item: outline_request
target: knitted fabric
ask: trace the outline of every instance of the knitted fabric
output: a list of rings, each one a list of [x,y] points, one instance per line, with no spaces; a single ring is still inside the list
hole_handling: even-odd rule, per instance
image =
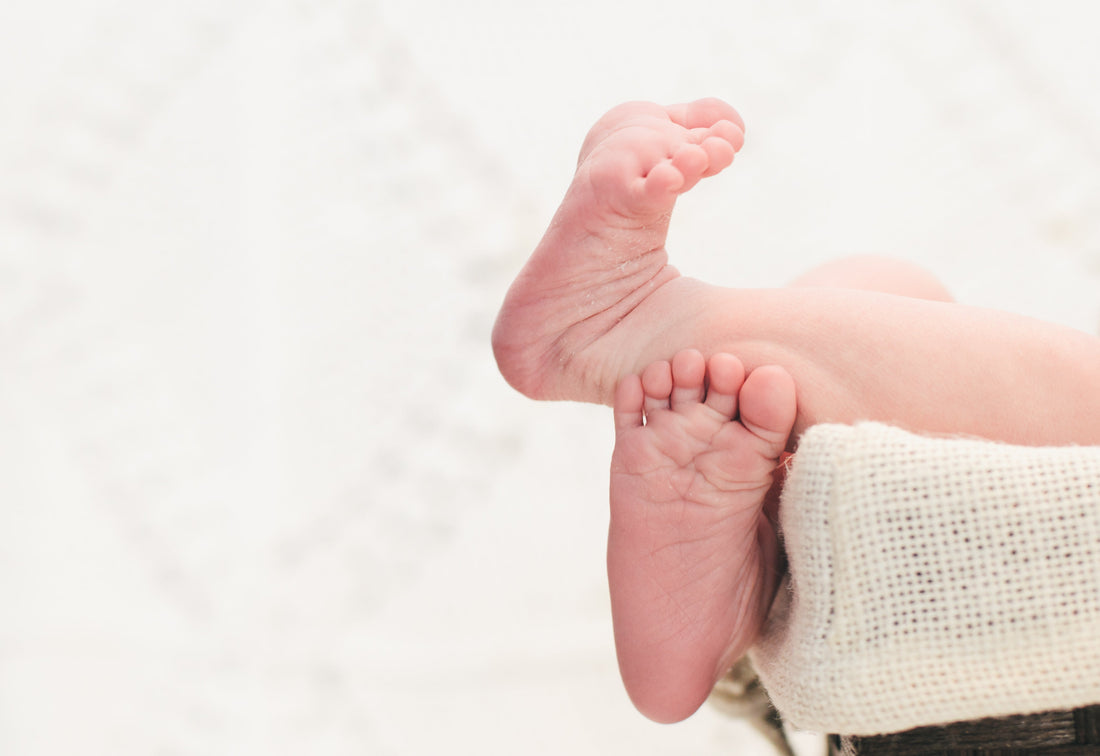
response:
[[[785,485],[779,518],[789,560],[789,583],[780,592],[752,658],[777,709],[795,728],[866,736],[955,721],[1068,708],[1100,702],[1100,447],[1033,448],[966,439],[928,438],[870,422],[854,426],[820,425],[804,434]]]

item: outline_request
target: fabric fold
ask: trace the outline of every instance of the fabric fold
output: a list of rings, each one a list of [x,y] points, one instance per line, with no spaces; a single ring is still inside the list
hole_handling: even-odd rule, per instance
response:
[[[965,438],[929,438],[877,423],[850,426],[820,425],[807,431],[791,464],[781,504],[780,523],[789,560],[789,575],[751,657],[776,707],[798,729],[856,735],[887,733],[946,722],[1077,707],[1100,701],[1100,447],[1021,447]]]

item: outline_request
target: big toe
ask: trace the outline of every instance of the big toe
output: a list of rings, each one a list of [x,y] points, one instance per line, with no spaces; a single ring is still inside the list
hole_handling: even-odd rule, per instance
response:
[[[668,116],[666,109],[655,103],[640,101],[634,101],[621,104],[613,108],[602,116],[591,128],[582,145],[579,156],[578,163],[583,162],[596,146],[602,142],[615,132],[631,122],[639,119],[652,118],[660,119]]]
[[[785,447],[795,420],[797,408],[796,387],[793,379],[786,370],[778,366],[765,366],[753,370],[745,380],[738,397],[740,420],[747,429],[767,443],[771,455],[777,457]]]

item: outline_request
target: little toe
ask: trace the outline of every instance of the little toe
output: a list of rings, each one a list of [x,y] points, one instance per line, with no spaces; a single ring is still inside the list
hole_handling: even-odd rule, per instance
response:
[[[654,362],[646,367],[641,376],[641,382],[644,393],[644,410],[647,416],[657,411],[670,409],[670,397],[673,385],[672,370],[670,363],[666,361]]]
[[[696,350],[685,350],[676,354],[672,362],[672,375],[673,385],[670,401],[671,410],[682,411],[690,406],[701,402],[704,395],[704,383],[706,371],[706,363],[702,354]]]
[[[644,391],[640,377],[632,374],[625,377],[619,384],[616,390],[613,407],[615,428],[617,433],[643,426]]]
[[[643,178],[638,179],[635,186],[635,197],[643,203],[653,205],[659,205],[668,203],[672,195],[684,189],[685,183],[685,175],[668,160],[655,165]]]
[[[778,366],[766,366],[754,370],[749,374],[740,390],[738,400],[741,423],[755,435],[767,442],[770,455],[777,457],[784,450],[795,420],[797,406],[795,382],[786,370]]]
[[[706,398],[706,405],[727,419],[733,418],[737,414],[738,394],[744,382],[745,372],[741,360],[730,354],[721,353],[711,356],[707,366],[707,376],[708,384]]]

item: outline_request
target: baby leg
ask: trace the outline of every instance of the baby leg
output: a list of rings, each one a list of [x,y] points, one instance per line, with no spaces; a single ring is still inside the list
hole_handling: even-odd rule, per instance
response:
[[[910,262],[884,257],[866,255],[846,257],[827,262],[801,275],[790,283],[791,287],[824,288],[834,288],[877,292],[933,301],[951,302],[955,300],[942,283],[925,269]]]
[[[747,376],[739,359],[719,352],[706,361],[698,351],[679,352],[670,363],[661,361],[622,381],[615,399],[616,444],[611,467],[611,520],[608,551],[608,567],[617,652],[625,687],[639,710],[656,721],[677,721],[690,715],[703,703],[716,681],[754,640],[774,595],[778,572],[775,532],[762,507],[796,416],[795,383],[783,368],[759,367]]]
[[[670,108],[637,102],[614,109],[593,128],[583,148],[574,181],[547,233],[505,297],[492,338],[500,370],[511,384],[532,398],[576,400],[611,404],[619,380],[689,344],[709,355],[724,352],[738,355],[747,368],[781,364],[800,387],[795,434],[817,423],[875,420],[925,432],[974,435],[1023,445],[1100,444],[1100,339],[1061,326],[1007,313],[955,304],[935,279],[914,275],[913,266],[849,261],[819,269],[790,288],[755,291],[714,286],[677,274],[663,245],[677,195],[730,164],[743,138],[740,118],[730,106],[712,99]],[[731,254],[753,254],[731,242]]]

